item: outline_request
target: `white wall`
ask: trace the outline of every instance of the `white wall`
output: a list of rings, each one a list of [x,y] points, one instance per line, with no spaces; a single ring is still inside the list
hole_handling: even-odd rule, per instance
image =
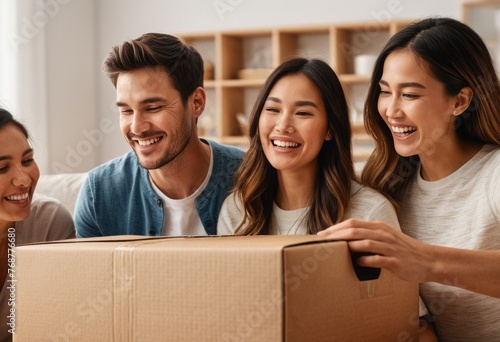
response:
[[[122,137],[118,123],[118,113],[114,106],[115,94],[113,86],[102,72],[102,63],[111,47],[125,40],[137,37],[146,32],[185,33],[234,29],[265,28],[363,21],[382,21],[390,19],[405,19],[439,15],[460,18],[461,0],[356,0],[344,1],[322,0],[187,0],[183,1],[161,0],[64,0],[68,3],[61,7],[60,12],[48,25],[48,39],[49,103],[50,125],[53,138],[50,142],[52,165],[50,173],[58,172],[53,166],[64,166],[71,172],[85,171],[99,164],[130,150]]]
[[[90,169],[100,162],[100,147],[90,141],[87,137],[96,125],[98,116],[96,108],[98,95],[96,91],[98,70],[100,62],[95,54],[97,37],[96,24],[96,10],[94,1],[80,0],[50,0],[45,3],[51,2],[59,5],[46,28],[47,53],[47,90],[48,98],[47,102],[49,121],[49,162],[48,173],[67,172],[73,172]]]

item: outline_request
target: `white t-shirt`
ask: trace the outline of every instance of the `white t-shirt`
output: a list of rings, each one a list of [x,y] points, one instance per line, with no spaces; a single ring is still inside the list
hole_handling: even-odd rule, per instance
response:
[[[164,219],[162,235],[167,236],[178,236],[182,235],[187,236],[201,236],[208,235],[201,221],[195,204],[195,200],[203,191],[206,187],[212,174],[213,164],[213,154],[211,151],[210,156],[210,163],[208,172],[203,182],[197,190],[193,194],[186,198],[180,199],[171,199],[161,192],[151,179],[150,180],[153,189],[158,196],[163,200]]]
[[[429,244],[467,249],[500,250],[500,147],[486,145],[478,153],[459,169],[444,179],[431,182],[422,180],[419,169],[405,192],[401,204],[400,221],[403,232],[418,240]],[[500,299],[472,292],[456,287],[429,282],[420,284],[420,294],[435,320],[437,333],[441,341],[500,341]],[[449,279],[450,284],[456,284],[456,279]]]
[[[370,221],[376,220],[383,221],[398,229],[400,227],[396,211],[391,203],[381,194],[369,188],[361,186],[358,182],[352,181],[351,188],[351,195],[350,204],[346,211],[343,220],[354,218]],[[284,235],[289,234],[307,234],[307,229],[304,219],[310,207],[294,210],[283,210],[273,203],[273,215],[271,233]],[[233,235],[243,216],[242,211],[242,205],[237,196],[232,192],[224,202],[220,211],[217,229],[219,235]]]

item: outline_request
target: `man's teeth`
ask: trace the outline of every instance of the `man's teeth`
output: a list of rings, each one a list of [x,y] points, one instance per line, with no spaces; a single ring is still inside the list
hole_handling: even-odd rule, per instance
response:
[[[27,199],[29,195],[28,193],[24,193],[26,194],[19,195],[7,196],[6,199],[12,201],[19,201]]]
[[[161,137],[156,138],[147,140],[137,140],[137,143],[141,146],[148,146],[154,143],[155,143],[161,139]]]
[[[414,127],[409,126],[405,127],[399,127],[391,126],[392,131],[395,133],[410,133],[416,130],[416,128]]]
[[[299,144],[294,142],[288,142],[276,140],[274,140],[273,143],[276,146],[284,148],[294,148],[298,146],[299,146]]]

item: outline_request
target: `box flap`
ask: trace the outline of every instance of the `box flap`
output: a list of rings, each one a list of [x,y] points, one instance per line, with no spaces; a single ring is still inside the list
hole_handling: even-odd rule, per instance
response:
[[[418,339],[412,317],[418,316],[418,285],[397,280],[388,271],[382,271],[379,278],[374,280],[360,281],[354,271],[351,257],[346,241],[337,243],[320,243],[313,245],[305,245],[284,249],[285,285],[285,341],[308,341],[323,342],[338,341],[361,342],[368,341],[372,342],[398,340],[398,336],[406,337],[411,336]]]

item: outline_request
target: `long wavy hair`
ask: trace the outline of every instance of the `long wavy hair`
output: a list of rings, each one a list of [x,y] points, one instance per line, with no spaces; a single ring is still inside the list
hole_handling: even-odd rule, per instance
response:
[[[396,205],[404,189],[418,168],[419,156],[403,157],[398,155],[395,149],[392,134],[378,111],[378,100],[380,92],[379,82],[382,76],[385,61],[389,54],[397,50],[408,49],[420,60],[427,65],[434,78],[443,84],[447,95],[452,96],[457,95],[463,87],[470,87],[473,92],[473,98],[468,108],[455,120],[455,128],[459,137],[464,140],[485,144],[500,144],[500,85],[489,51],[478,34],[468,26],[456,20],[448,18],[429,18],[411,24],[394,35],[382,50],[375,64],[364,109],[364,122],[366,130],[375,140],[375,148],[361,175],[362,182],[384,194]]]
[[[285,62],[276,68],[267,79],[253,108],[250,118],[249,132],[250,140],[249,148],[237,173],[237,179],[234,190],[243,204],[243,216],[242,221],[236,229],[236,235],[243,235],[269,234],[271,223],[273,204],[278,188],[277,171],[268,161],[263,151],[259,131],[259,120],[265,103],[270,92],[278,80],[286,76],[296,74],[302,74],[308,77],[316,86],[322,95],[328,121],[328,130],[332,133],[333,139],[324,142],[318,156],[319,171],[317,177],[309,212],[306,219],[307,229],[309,233],[313,234],[341,220],[349,203],[350,198],[351,180],[355,179],[351,150],[351,129],[348,108],[342,87],[336,74],[326,62],[316,59],[295,58]]]

